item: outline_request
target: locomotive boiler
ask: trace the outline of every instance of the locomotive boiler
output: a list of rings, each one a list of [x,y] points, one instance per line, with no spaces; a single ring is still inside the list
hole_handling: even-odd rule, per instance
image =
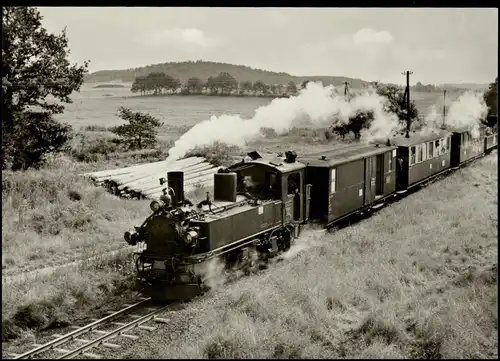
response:
[[[208,261],[218,257],[222,258],[227,267],[248,271],[258,266],[258,262],[289,248],[293,237],[298,237],[301,223],[307,220],[309,209],[308,198],[303,190],[308,188],[305,184],[305,165],[296,161],[296,154],[288,151],[285,158],[273,158],[264,160],[258,153],[253,152],[251,161],[243,161],[220,171],[214,175],[214,193],[212,201],[208,193],[205,200],[196,205],[184,199],[183,172],[169,172],[160,202],[152,201],[150,207],[152,212],[143,223],[132,231],[124,233],[126,242],[137,247],[134,255],[137,271],[137,286],[145,294],[157,299],[190,299],[204,290],[203,277]]]

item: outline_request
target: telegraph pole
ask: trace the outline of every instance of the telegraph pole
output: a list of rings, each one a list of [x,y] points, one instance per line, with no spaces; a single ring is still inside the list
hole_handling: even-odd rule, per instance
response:
[[[444,96],[443,113],[443,120],[442,129],[445,129],[446,128],[445,124],[446,110],[446,90],[444,90]]]
[[[344,95],[347,99],[348,88],[348,84],[350,84],[350,82],[346,81],[344,83],[345,86],[344,91]]]
[[[410,84],[409,80],[410,74],[414,74],[413,73],[412,71],[406,71],[402,73],[402,75],[406,75],[406,89],[405,93],[406,97],[407,115],[407,125],[406,138],[409,138],[410,127],[411,123],[410,114]]]

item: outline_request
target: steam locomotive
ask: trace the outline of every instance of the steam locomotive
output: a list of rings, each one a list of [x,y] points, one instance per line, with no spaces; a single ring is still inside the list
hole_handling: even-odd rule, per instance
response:
[[[152,212],[142,224],[124,235],[126,242],[137,247],[134,253],[137,271],[136,284],[143,293],[155,299],[168,299],[187,300],[199,294],[206,288],[203,281],[206,264],[214,258],[222,258],[227,266],[250,271],[269,258],[288,249],[301,232],[301,227],[312,222],[328,227],[350,216],[379,208],[392,198],[402,195],[415,186],[481,156],[497,146],[498,134],[485,135],[483,129],[478,139],[472,138],[468,129],[439,130],[427,136],[415,135],[367,144],[348,145],[325,152],[305,155],[299,158],[294,151],[287,151],[284,157],[263,157],[257,152],[249,153],[251,160],[239,162],[215,174],[213,201],[209,196],[197,205],[184,198],[183,172],[169,172],[166,179],[160,179],[160,184],[167,183],[160,201],[152,201],[150,207]]]

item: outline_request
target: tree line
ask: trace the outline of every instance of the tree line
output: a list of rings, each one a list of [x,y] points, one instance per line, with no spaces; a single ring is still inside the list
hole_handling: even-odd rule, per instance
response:
[[[170,94],[193,95],[211,95],[256,96],[265,96],[284,97],[298,94],[297,85],[291,80],[287,85],[281,84],[265,84],[261,79],[253,83],[249,81],[238,82],[232,75],[227,72],[222,72],[213,77],[211,76],[205,81],[197,77],[190,77],[184,85],[176,78],[162,72],[153,72],[145,76],[139,76],[135,78],[130,91],[142,95],[159,95]],[[301,83],[302,88],[307,84],[307,80]]]

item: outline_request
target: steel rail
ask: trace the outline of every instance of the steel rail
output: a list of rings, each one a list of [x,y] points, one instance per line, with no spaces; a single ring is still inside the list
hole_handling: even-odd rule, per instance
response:
[[[103,343],[107,340],[118,336],[124,332],[139,326],[143,323],[148,321],[154,318],[155,314],[159,313],[169,308],[172,305],[167,305],[156,310],[129,323],[122,326],[115,330],[111,331],[104,335],[94,340],[87,343],[86,344],[59,357],[56,359],[67,359],[72,358],[78,355],[83,353],[88,350]]]
[[[87,325],[77,329],[54,340],[44,344],[24,353],[13,358],[18,359],[29,358],[40,353],[47,351],[67,342],[72,340],[78,336],[88,332],[101,325],[138,307],[142,305],[151,300],[151,298],[147,298],[135,304],[134,304],[105,317],[95,321]]]

